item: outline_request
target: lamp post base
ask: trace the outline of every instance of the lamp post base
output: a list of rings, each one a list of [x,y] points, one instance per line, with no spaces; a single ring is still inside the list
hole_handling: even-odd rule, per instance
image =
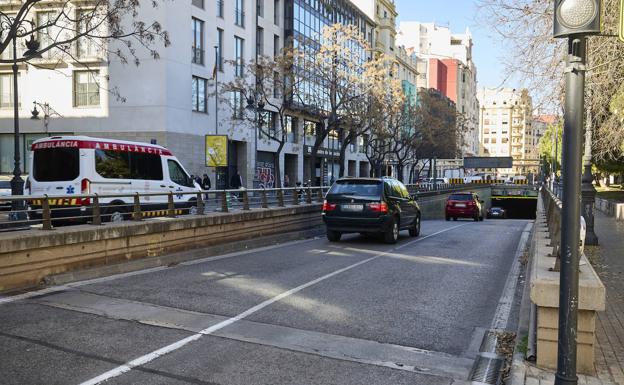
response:
[[[586,228],[585,245],[596,246],[598,245],[598,239],[594,229],[594,209],[596,193],[596,190],[591,182],[587,182],[583,181],[581,191],[582,214],[586,223]]]

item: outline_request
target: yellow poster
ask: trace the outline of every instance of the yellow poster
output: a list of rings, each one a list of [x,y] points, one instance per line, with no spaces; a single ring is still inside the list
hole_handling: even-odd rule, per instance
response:
[[[228,140],[227,136],[223,135],[206,135],[205,139],[206,147],[206,167],[227,167],[227,148]]]

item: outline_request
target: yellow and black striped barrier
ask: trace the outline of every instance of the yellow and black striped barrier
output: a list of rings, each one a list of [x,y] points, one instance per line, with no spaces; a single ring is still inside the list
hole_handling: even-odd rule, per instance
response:
[[[58,199],[48,199],[48,204],[51,206],[77,206],[82,204],[82,198],[60,198]],[[36,206],[42,206],[44,200],[40,199],[35,199],[29,201],[31,205]]]
[[[463,178],[449,178],[449,184],[464,184],[464,182]]]
[[[141,213],[143,217],[156,217],[167,216],[168,214],[168,210],[154,210],[150,211],[142,211]],[[180,215],[184,214],[184,210],[178,209],[174,210],[174,215]]]
[[[515,179],[514,184],[519,185],[524,185],[528,184],[528,182],[525,178],[524,180],[516,180]]]

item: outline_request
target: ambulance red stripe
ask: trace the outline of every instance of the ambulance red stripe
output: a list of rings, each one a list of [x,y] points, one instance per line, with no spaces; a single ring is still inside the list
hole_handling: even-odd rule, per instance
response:
[[[130,152],[143,153],[167,156],[171,156],[172,154],[168,149],[139,144],[129,143],[122,143],[99,141],[67,140],[52,140],[48,141],[33,143],[30,150],[36,150],[54,148],[69,148],[92,149],[98,149],[111,151]]]

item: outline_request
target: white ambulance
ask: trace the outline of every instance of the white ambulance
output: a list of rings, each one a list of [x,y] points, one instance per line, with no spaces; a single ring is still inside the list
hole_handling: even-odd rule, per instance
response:
[[[200,191],[200,187],[191,178],[179,161],[168,149],[158,145],[136,142],[80,136],[55,136],[37,140],[32,144],[30,156],[30,170],[27,186],[30,195],[68,196],[67,198],[50,200],[50,207],[74,206],[79,212],[68,215],[70,207],[63,210],[53,210],[53,216],[60,217],[77,216],[88,216],[91,203],[89,199],[75,198],[71,195],[90,194],[105,194],[166,193],[173,192],[175,207],[190,209],[195,206],[196,194],[182,194]],[[114,198],[100,198],[104,220],[118,221],[128,217],[128,213],[132,211],[133,197],[118,197]],[[168,200],[167,195],[140,197],[142,208],[147,214],[166,209]],[[31,204],[35,219],[40,211],[40,200],[33,200]]]

